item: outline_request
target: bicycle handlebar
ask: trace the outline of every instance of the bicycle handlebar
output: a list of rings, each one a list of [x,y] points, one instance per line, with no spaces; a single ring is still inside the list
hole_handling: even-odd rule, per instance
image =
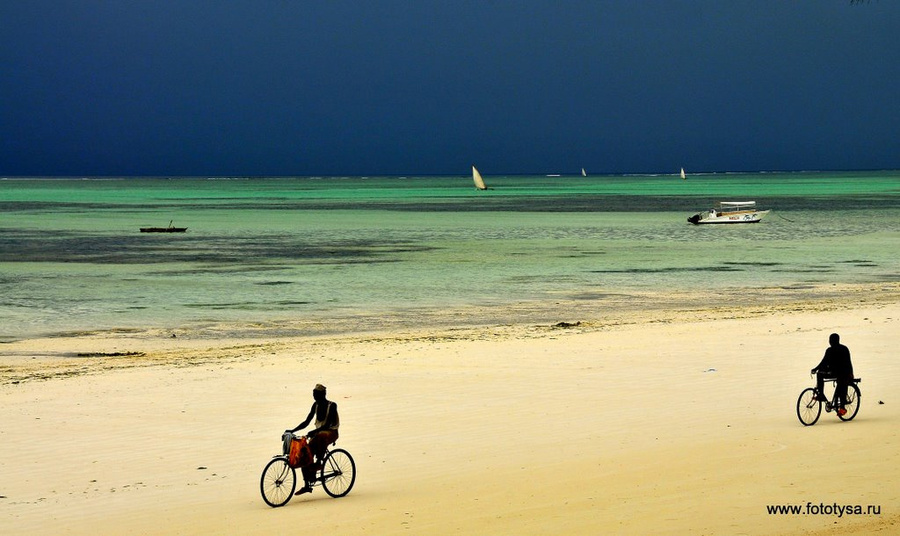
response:
[[[292,439],[298,439],[298,440],[305,437],[305,438],[310,439],[310,436],[307,432],[307,434],[292,432],[286,430],[281,436],[283,439],[285,435],[290,434]]]
[[[858,377],[856,377],[851,379],[849,383],[852,384],[861,383],[862,379]],[[823,381],[828,382],[834,382],[838,381],[838,378],[828,377],[823,379]],[[817,374],[811,373],[809,377],[814,378]]]

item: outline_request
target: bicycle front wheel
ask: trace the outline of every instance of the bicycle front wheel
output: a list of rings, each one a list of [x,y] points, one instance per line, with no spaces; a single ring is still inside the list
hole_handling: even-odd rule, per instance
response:
[[[853,419],[859,411],[860,399],[861,394],[856,384],[850,384],[847,388],[846,400],[844,407],[846,414],[842,415],[838,414],[839,418],[844,421],[849,421]]]
[[[323,462],[320,479],[321,479],[325,492],[332,497],[336,498],[345,496],[350,492],[355,482],[356,473],[355,462],[348,452],[342,449],[335,449],[330,452]]]
[[[261,493],[264,500],[270,507],[279,507],[285,505],[292,497],[296,487],[296,473],[295,469],[289,466],[287,458],[283,456],[279,456],[272,459],[265,467],[262,473],[260,484]]]
[[[821,413],[821,403],[816,399],[815,388],[807,388],[801,392],[797,402],[797,417],[804,426],[809,426],[816,423]]]

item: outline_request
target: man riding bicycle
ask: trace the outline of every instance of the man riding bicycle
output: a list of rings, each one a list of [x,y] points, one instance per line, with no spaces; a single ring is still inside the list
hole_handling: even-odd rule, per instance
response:
[[[326,387],[318,383],[313,390],[314,402],[306,419],[293,429],[286,430],[286,432],[293,433],[306,427],[315,418],[315,428],[306,434],[310,439],[309,446],[315,457],[315,463],[309,465],[302,468],[305,484],[295,495],[311,492],[315,474],[325,453],[326,448],[337,441],[340,422],[336,403],[326,399]]]
[[[839,415],[847,414],[844,406],[846,402],[847,388],[854,378],[852,363],[849,349],[841,343],[839,334],[833,332],[829,339],[830,347],[826,350],[821,362],[810,372],[817,375],[817,401],[827,401],[823,389],[825,380],[836,380],[835,393],[838,397],[840,406],[837,410]]]

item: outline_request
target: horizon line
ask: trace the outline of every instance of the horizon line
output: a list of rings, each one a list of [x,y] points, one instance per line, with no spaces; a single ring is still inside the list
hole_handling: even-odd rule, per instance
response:
[[[295,178],[360,178],[383,177],[409,178],[444,177],[471,178],[471,172],[467,173],[393,173],[347,174],[299,174],[295,175],[283,174],[264,175],[246,174],[188,174],[184,175],[166,174],[86,174],[52,175],[43,174],[27,175],[0,175],[0,180],[26,180],[49,179],[84,180],[99,179],[202,179],[223,180]],[[896,172],[900,169],[882,168],[855,168],[853,169],[771,169],[765,170],[685,171],[688,176],[740,174],[816,173],[888,172]],[[583,178],[580,169],[569,173],[557,171],[523,172],[490,172],[482,174],[495,177],[512,176],[540,176],[558,178],[571,176]],[[674,171],[616,172],[588,172],[587,176],[623,177],[628,176],[678,176],[681,168]]]

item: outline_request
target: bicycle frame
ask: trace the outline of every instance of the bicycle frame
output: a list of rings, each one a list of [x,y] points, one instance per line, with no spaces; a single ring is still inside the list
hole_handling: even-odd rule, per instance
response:
[[[326,448],[322,458],[323,461],[315,461],[314,464],[320,467],[316,470],[317,475],[312,485],[318,485],[324,482],[342,474],[339,468],[335,466],[334,462],[330,459],[331,449]]]
[[[823,390],[824,388],[824,384],[828,383],[832,384],[832,396],[825,398],[829,400],[824,401],[826,412],[830,412],[834,408],[839,407],[840,403],[837,390],[837,379],[825,379],[823,382]],[[817,395],[820,393],[816,393]]]

